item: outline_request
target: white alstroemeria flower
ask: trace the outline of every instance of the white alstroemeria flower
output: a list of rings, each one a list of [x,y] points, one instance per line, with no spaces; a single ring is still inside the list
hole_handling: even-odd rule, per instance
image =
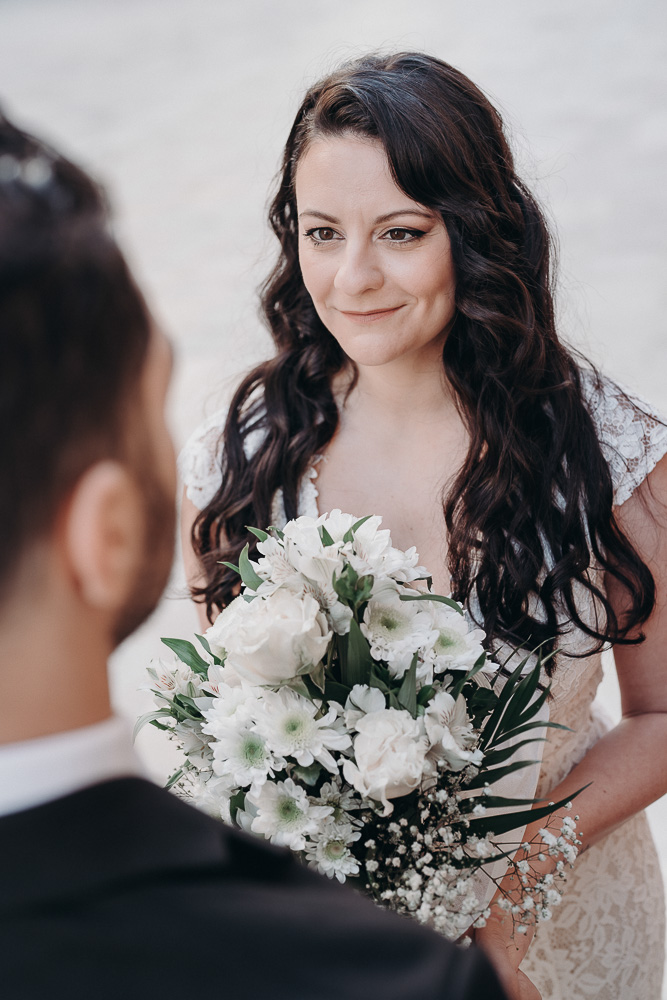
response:
[[[430,618],[433,635],[432,641],[422,649],[424,660],[431,665],[437,674],[450,669],[468,671],[484,652],[483,643],[485,636],[484,631],[471,625],[463,615],[441,603],[429,601],[420,603],[425,605]],[[492,663],[484,671],[497,669]]]
[[[330,878],[335,877],[339,882],[344,883],[348,875],[357,875],[359,871],[359,863],[348,848],[350,844],[360,839],[361,832],[348,825],[327,821],[319,833],[311,835],[311,839],[306,846],[306,859],[311,867]]]
[[[300,766],[308,767],[316,760],[333,773],[337,772],[338,766],[330,751],[347,749],[351,744],[351,736],[335,725],[338,713],[334,706],[323,716],[316,718],[322,702],[312,702],[290,689],[284,688],[277,692],[263,691],[261,712],[256,717],[257,728],[273,751],[281,756],[294,758]]]
[[[147,671],[153,682],[148,687],[160,700],[171,702],[175,694],[184,694],[192,696],[196,696],[199,692],[201,679],[192,669],[175,658],[170,664],[160,658],[151,659],[151,664]]]
[[[200,686],[203,693],[216,697],[220,697],[220,692],[232,687],[239,688],[242,684],[241,677],[230,667],[226,665],[212,664],[208,669],[208,679]]]
[[[244,788],[250,786],[253,791],[257,790],[286,765],[284,759],[277,755],[254,726],[246,725],[238,728],[230,727],[224,732],[219,732],[217,740],[212,744],[214,774],[228,779],[237,786]]]
[[[205,770],[210,772],[213,757],[210,742],[203,734],[199,723],[192,721],[182,721],[178,727],[178,738],[182,743],[182,750],[191,765],[199,771]]]
[[[365,716],[357,722],[358,733],[354,741],[354,756],[356,763],[346,759],[343,765],[344,778],[361,794],[383,804],[385,816],[390,814],[394,807],[388,800],[409,794],[420,785],[426,765],[427,742],[424,736],[421,720],[415,720],[406,710],[384,709]]]
[[[289,778],[282,782],[267,782],[257,791],[251,792],[248,797],[256,812],[251,824],[252,832],[261,834],[279,846],[284,846],[296,851],[304,850],[306,843],[306,837],[317,833],[323,822],[333,811],[331,807],[316,806],[311,803],[304,789],[296,785],[293,780]]]
[[[365,685],[353,685],[345,704],[344,718],[347,730],[355,730],[357,722],[367,714],[380,711],[386,707],[384,694],[378,689]]]
[[[318,664],[326,653],[332,634],[317,601],[309,595],[297,595],[286,589],[279,589],[265,597],[259,596],[248,603],[240,595],[224,610],[206,634],[213,651],[225,650],[227,655],[226,663],[250,683],[256,685],[277,684],[309,671]]]
[[[422,607],[422,602],[402,602],[398,594],[389,594],[380,600],[369,600],[360,629],[369,642],[371,654],[374,659],[386,661],[393,677],[401,678],[410,665],[414,652],[429,643],[433,631],[429,614]]]
[[[452,770],[457,771],[469,764],[480,766],[484,757],[480,749],[472,749],[477,739],[466,711],[466,702],[461,694],[455,701],[448,692],[440,691],[433,698],[427,707],[423,718],[427,736],[431,747],[429,756],[437,760],[444,759]]]

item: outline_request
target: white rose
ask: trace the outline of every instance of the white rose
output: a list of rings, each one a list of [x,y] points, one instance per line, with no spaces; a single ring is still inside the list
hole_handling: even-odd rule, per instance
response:
[[[265,597],[257,597],[249,603],[239,596],[223,611],[205,635],[214,653],[224,650],[227,655],[226,664],[252,684],[277,685],[300,674],[308,672],[323,659],[332,635],[317,601],[309,595],[298,595],[286,589],[280,589]]]
[[[455,701],[449,693],[441,691],[429,703],[424,716],[424,723],[428,739],[431,746],[431,755],[439,760],[444,759],[452,770],[457,771],[469,764],[479,766],[484,758],[480,749],[472,749],[477,739],[466,711],[466,701],[461,694]]]
[[[354,741],[354,755],[356,764],[348,760],[343,765],[345,779],[362,795],[383,803],[385,816],[393,812],[393,805],[387,800],[407,795],[420,785],[424,773],[427,744],[419,721],[414,719],[406,710],[384,709],[366,715],[356,722],[358,733]]]

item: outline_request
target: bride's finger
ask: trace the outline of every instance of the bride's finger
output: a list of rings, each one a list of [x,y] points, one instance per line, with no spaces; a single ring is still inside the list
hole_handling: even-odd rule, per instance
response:
[[[542,1000],[541,994],[529,978],[519,969],[517,976],[519,988],[519,1000]]]

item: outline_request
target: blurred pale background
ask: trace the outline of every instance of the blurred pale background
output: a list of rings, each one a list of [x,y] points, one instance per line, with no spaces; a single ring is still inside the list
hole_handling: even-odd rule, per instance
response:
[[[636,389],[667,413],[665,330],[667,239],[665,180],[667,161],[667,7],[656,0],[554,0],[548,4],[525,0],[201,0],[0,0],[0,98],[9,113],[66,149],[111,186],[119,233],[159,317],[177,345],[178,365],[170,403],[173,432],[179,446],[203,415],[225,402],[240,373],[269,352],[269,340],[257,317],[254,292],[274,252],[264,221],[265,205],[283,142],[304,87],[342,59],[370,48],[424,49],[461,67],[502,107],[524,172],[554,221],[561,246],[559,314],[562,331],[613,376]],[[116,708],[131,718],[150,707],[142,669],[160,650],[159,635],[188,635],[196,625],[178,565],[167,596],[150,622],[115,655],[110,677]],[[147,730],[139,745],[153,776],[162,780],[172,760],[157,731]],[[654,830],[667,860],[667,810],[664,801],[649,810]],[[612,665],[602,693],[612,712],[619,713]]]

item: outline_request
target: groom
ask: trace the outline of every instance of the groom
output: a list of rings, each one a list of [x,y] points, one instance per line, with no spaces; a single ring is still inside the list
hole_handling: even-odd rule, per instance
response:
[[[174,531],[175,459],[163,413],[172,362],[169,345],[153,321],[109,229],[103,193],[80,169],[0,117],[0,992],[4,1000],[42,1000],[46,998],[143,1000],[165,993],[175,997],[364,1000],[500,1000],[502,994],[486,961],[474,951],[462,951],[414,923],[382,911],[368,901],[300,866],[288,853],[231,830],[143,779],[124,724],[111,713],[106,675],[107,658],[116,645],[143,621],[158,601],[169,572]]]

